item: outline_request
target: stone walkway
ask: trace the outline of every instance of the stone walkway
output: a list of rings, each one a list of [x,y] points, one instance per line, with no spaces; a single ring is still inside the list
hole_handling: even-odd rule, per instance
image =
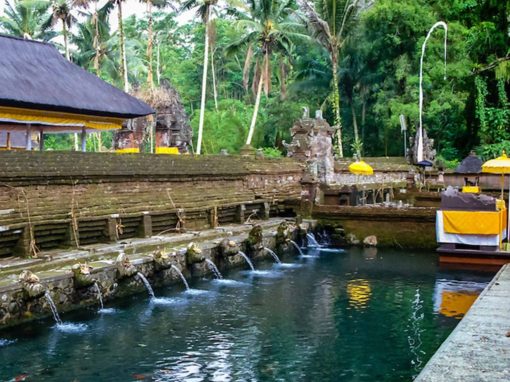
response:
[[[506,264],[498,273],[482,293],[466,315],[434,355],[414,382],[497,382],[510,381],[510,264]]]

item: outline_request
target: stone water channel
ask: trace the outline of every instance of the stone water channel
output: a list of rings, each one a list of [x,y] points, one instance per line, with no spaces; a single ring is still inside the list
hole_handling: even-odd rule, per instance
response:
[[[182,285],[152,285],[156,299],[150,299],[137,277],[138,293],[105,302],[108,313],[99,313],[97,305],[61,314],[63,325],[55,325],[51,317],[22,325],[2,332],[0,380],[16,379],[55,381],[69,380],[90,381],[104,380],[113,381],[148,380],[174,381],[191,380],[246,380],[269,381],[278,380],[365,381],[409,381],[418,374],[428,360],[457,324],[463,313],[456,304],[449,304],[452,294],[474,299],[488,283],[494,274],[439,269],[435,253],[374,248],[337,250],[317,248],[302,248],[304,257],[289,248],[281,257],[282,265],[277,264],[269,255],[254,261],[255,273],[242,261],[237,268],[220,267],[224,280],[217,279],[209,272],[197,272],[189,280],[191,292],[186,292]],[[267,239],[264,246],[273,247]]]

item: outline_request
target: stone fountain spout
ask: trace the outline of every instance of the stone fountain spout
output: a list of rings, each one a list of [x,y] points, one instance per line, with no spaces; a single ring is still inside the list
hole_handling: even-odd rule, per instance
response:
[[[249,233],[248,237],[246,241],[247,247],[251,250],[255,252],[263,250],[264,247],[263,242],[263,233],[262,226],[258,224],[254,226],[253,227]]]
[[[191,242],[187,247],[186,253],[185,254],[186,262],[189,266],[190,265],[197,263],[201,263],[201,262],[205,261],[205,257],[202,252],[201,248],[197,245],[195,243]]]
[[[121,252],[117,258],[116,260],[116,264],[118,276],[120,279],[125,278],[132,277],[137,274],[137,270],[136,268],[131,262],[124,252]]]
[[[81,264],[79,263],[72,266],[71,269],[73,273],[74,281],[75,288],[85,288],[91,286],[95,284],[96,280],[92,275],[91,272],[93,268],[87,264]]]
[[[240,247],[235,241],[227,239],[222,240],[220,244],[220,249],[221,253],[224,257],[233,256],[237,254],[240,250]]]
[[[278,246],[287,246],[290,242],[291,239],[292,241],[292,235],[296,227],[293,225],[285,221],[283,221],[278,225],[277,230],[275,237],[277,247]]]
[[[41,297],[45,294],[46,289],[40,281],[39,277],[30,271],[28,270],[23,270],[20,275],[18,279],[20,283],[27,298],[31,299],[35,299]]]
[[[170,253],[166,253],[159,249],[158,249],[152,254],[153,262],[154,260],[155,271],[159,271],[170,268],[172,264],[172,258],[176,256],[175,252]]]

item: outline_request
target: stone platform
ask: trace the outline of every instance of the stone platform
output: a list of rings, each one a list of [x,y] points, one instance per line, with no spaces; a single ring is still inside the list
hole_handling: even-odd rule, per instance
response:
[[[498,273],[478,298],[467,314],[434,355],[414,382],[497,382],[510,381],[510,265],[505,265]]]

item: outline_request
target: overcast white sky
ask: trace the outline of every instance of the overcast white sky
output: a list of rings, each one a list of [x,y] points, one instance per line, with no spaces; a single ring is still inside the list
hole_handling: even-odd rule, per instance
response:
[[[133,14],[141,16],[146,12],[146,4],[145,4],[138,0],[127,0],[123,5],[123,17],[125,18]],[[178,20],[183,23],[193,19],[194,15],[194,12],[188,12],[178,17]],[[110,17],[110,22],[113,30],[117,30],[117,13],[116,9],[112,13]],[[0,15],[2,15],[4,8],[5,0],[0,0]],[[102,6],[106,1],[104,0],[100,0],[99,5]],[[13,0],[6,0],[11,1]]]

